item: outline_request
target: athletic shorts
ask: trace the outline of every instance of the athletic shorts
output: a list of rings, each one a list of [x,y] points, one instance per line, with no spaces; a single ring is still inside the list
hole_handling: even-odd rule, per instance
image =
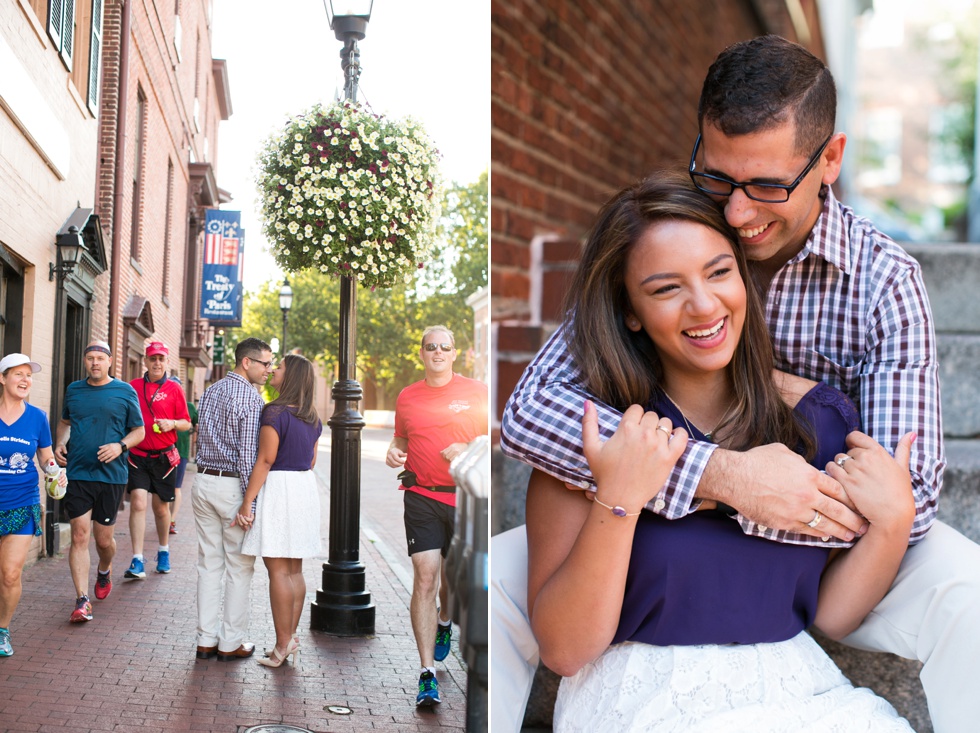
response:
[[[186,467],[188,463],[188,458],[181,458],[175,472],[176,476],[175,483],[175,488],[182,488],[183,480],[186,473]]]
[[[117,512],[126,488],[126,484],[118,484],[95,481],[76,481],[69,479],[68,483],[67,492],[62,502],[69,519],[79,518],[91,510],[92,520],[106,526],[110,526],[115,524]]]
[[[143,489],[158,496],[162,502],[173,502],[175,498],[175,492],[177,472],[165,454],[160,454],[155,457],[140,456],[130,452],[127,460],[129,469],[128,482],[126,488],[127,493],[135,489]]]
[[[23,535],[40,536],[42,532],[42,516],[40,503],[28,506],[7,510],[0,510],[0,537],[11,535]]]
[[[455,507],[424,497],[413,491],[404,491],[404,521],[406,532],[408,554],[410,556],[418,552],[435,549],[440,549],[442,557],[446,557],[454,534],[455,520]]]

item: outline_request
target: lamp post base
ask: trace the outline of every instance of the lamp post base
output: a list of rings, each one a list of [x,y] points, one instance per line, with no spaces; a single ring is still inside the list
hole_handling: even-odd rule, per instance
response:
[[[338,636],[370,636],[375,634],[375,607],[371,600],[371,594],[365,590],[365,567],[360,563],[344,566],[339,566],[328,562],[323,565],[322,574],[322,589],[316,592],[316,601],[310,605],[310,625],[311,629]]]

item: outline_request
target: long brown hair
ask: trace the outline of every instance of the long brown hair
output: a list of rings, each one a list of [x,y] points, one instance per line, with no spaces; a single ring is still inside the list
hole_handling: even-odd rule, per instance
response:
[[[266,405],[266,410],[275,406],[292,406],[297,417],[310,424],[316,424],[319,419],[314,403],[314,395],[315,373],[313,364],[304,356],[296,354],[288,354],[283,359],[285,370],[278,397]]]
[[[688,177],[679,172],[663,171],[621,191],[602,208],[588,236],[580,263],[566,298],[565,330],[567,345],[581,373],[585,387],[600,400],[623,412],[630,404],[644,404],[662,392],[663,367],[655,345],[643,330],[635,332],[627,328],[625,319],[632,312],[625,284],[626,259],[647,228],[661,221],[682,220],[699,224],[722,234],[731,245],[742,280],[746,283],[746,313],[742,336],[726,369],[734,392],[735,406],[714,432],[724,434],[724,446],[738,451],[778,441],[795,450],[801,444],[808,458],[814,451],[814,441],[807,426],[799,421],[781,397],[773,378],[774,358],[771,340],[765,323],[761,300],[748,271],[746,259],[735,233],[715,203],[695,189]]]

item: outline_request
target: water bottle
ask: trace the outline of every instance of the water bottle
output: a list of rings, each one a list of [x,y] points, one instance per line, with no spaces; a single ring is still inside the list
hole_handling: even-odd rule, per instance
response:
[[[54,499],[59,499],[63,498],[66,492],[65,488],[59,485],[59,480],[62,470],[52,457],[46,463],[44,468],[45,478],[45,488],[48,495]]]

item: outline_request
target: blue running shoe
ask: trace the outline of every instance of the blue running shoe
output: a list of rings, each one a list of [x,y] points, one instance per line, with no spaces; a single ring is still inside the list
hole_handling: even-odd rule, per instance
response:
[[[11,645],[11,641],[9,629],[5,628],[0,628],[0,657],[7,657],[12,656],[14,652]]]
[[[438,691],[438,686],[436,676],[431,672],[425,669],[420,676],[418,685],[419,691],[416,700],[417,707],[432,706],[441,702]]]
[[[157,563],[156,572],[164,574],[171,572],[170,555],[169,551],[159,551],[157,554]]]
[[[451,624],[444,626],[438,622],[435,644],[434,655],[435,661],[442,661],[446,659],[450,651],[451,646],[452,630]]]
[[[145,579],[146,575],[143,561],[134,557],[128,569],[124,574],[124,579]]]

